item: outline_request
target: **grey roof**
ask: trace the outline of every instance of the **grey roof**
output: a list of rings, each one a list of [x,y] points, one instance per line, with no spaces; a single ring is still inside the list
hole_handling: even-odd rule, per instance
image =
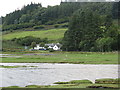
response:
[[[49,46],[54,47],[56,45],[59,47],[63,46],[59,43],[55,43],[57,44],[53,43],[51,44],[45,44],[45,46]]]

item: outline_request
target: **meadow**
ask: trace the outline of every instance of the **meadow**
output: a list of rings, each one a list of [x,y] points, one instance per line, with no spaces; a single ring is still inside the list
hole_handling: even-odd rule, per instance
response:
[[[64,34],[67,29],[65,28],[61,28],[57,29],[54,29],[44,30],[30,31],[17,31],[6,34],[3,34],[2,38],[3,36],[3,40],[10,40],[14,38],[20,38],[28,36],[38,37],[42,39],[43,38],[48,38],[50,40],[58,40],[62,38],[63,38]]]
[[[118,64],[118,53],[116,52],[68,52],[60,51],[56,52],[42,51],[24,51],[22,52],[3,52],[3,54],[11,54],[11,56],[13,55],[14,56],[21,56],[21,57],[3,57],[2,60],[3,63],[67,63],[82,64]]]

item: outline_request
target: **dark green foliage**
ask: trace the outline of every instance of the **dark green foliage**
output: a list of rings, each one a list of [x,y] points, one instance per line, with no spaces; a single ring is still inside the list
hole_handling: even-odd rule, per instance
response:
[[[34,11],[42,7],[41,4],[35,4],[31,3],[30,5],[24,6],[21,10],[17,10],[11,13],[6,15],[6,17],[1,18],[3,19],[3,23],[4,25],[17,24],[30,22],[31,16],[33,12],[34,14]]]
[[[50,47],[49,52],[53,52],[55,51],[51,48]]]
[[[12,30],[10,29],[15,30],[25,28],[33,27],[35,24],[33,23],[25,23],[21,24],[15,24],[7,25],[3,25],[3,31]]]
[[[42,41],[40,44],[41,47],[44,47],[45,45],[44,41],[43,43]]]
[[[90,47],[93,47],[94,43],[94,42],[97,38],[101,36],[100,34],[102,31],[101,32],[99,27],[100,27],[99,23],[100,25],[100,16],[96,13],[91,12],[93,11],[88,10],[84,11],[86,10],[80,10],[78,11],[73,15],[71,20],[69,24],[69,29],[65,34],[65,36],[63,42],[63,49],[66,50],[81,50],[85,51],[90,50]]]
[[[56,28],[57,28],[60,26],[58,25],[53,26]]]
[[[45,45],[44,48],[46,48],[46,50],[50,50],[47,48],[50,47]]]
[[[35,26],[32,28],[37,29],[42,29],[46,28],[42,25],[38,25],[40,26]]]
[[[43,24],[51,25],[57,23],[59,23],[57,24],[68,22],[69,20],[68,16],[71,16],[73,12],[79,8],[80,4],[81,3],[66,3],[62,4],[59,6],[52,6],[54,7],[48,6],[48,8],[41,7],[41,4],[35,4],[31,3],[30,5],[24,6],[21,10],[17,10],[12,13],[5,15],[7,16],[2,18],[3,22],[3,24],[6,28],[7,25],[16,24],[29,23],[33,23],[38,25]],[[57,22],[56,21],[57,19]]]
[[[42,39],[30,36],[25,36],[27,37],[19,38],[15,38],[11,40],[13,41],[20,45],[26,46],[30,46],[32,42],[36,42],[36,44],[39,44],[41,42],[48,43],[48,39],[46,38]]]
[[[15,39],[14,40],[15,42],[21,45],[30,46],[32,42],[36,42],[37,43],[41,42],[41,39],[40,38],[36,38],[31,36],[26,36],[26,37]]]
[[[99,15],[99,12],[97,11],[94,12],[90,9],[81,9],[74,13],[71,19],[69,24],[69,28],[66,32],[63,39],[63,45],[62,49],[68,51],[108,51],[117,50],[117,38],[118,34],[117,27],[114,26],[112,22],[113,22],[112,17],[112,16],[108,14],[109,15]]]
[[[70,82],[56,82],[53,84],[68,84]]]
[[[54,27],[57,28],[68,28],[68,23],[64,23],[60,24],[55,24]]]
[[[34,47],[36,47],[36,42],[32,42],[31,45],[31,46],[34,50]]]
[[[21,45],[20,45],[13,41],[7,40],[3,40],[2,43],[2,51],[11,51],[12,52],[24,50],[24,47]]]
[[[17,10],[9,14],[8,14],[4,17],[2,17],[3,25],[3,30],[7,30],[14,29],[14,30],[23,28],[32,27],[36,25],[46,24],[47,25],[59,24],[69,22],[69,19],[74,12],[81,8],[84,9],[89,8],[93,11],[99,11],[97,12],[101,15],[112,13],[110,12],[113,11],[112,15],[112,16],[117,17],[114,15],[113,14],[116,14],[117,10],[114,10],[117,8],[115,4],[111,2],[107,3],[103,2],[99,3],[100,2],[95,3],[91,2],[91,3],[82,2],[76,3],[71,2],[73,3],[67,2],[69,3],[63,3],[63,2],[58,6],[59,5],[53,6],[49,6],[46,8],[42,7],[41,4],[35,4],[31,3],[30,5],[24,6],[21,10]],[[26,26],[26,25],[24,26],[25,23],[29,23],[36,24],[31,26],[32,25]],[[22,23],[22,27],[21,25]]]
[[[120,2],[115,2],[113,5],[112,12],[112,16],[114,19],[118,19],[119,11],[119,9],[118,9],[120,5]]]
[[[63,24],[65,25],[61,25],[61,28],[68,28],[68,24]]]

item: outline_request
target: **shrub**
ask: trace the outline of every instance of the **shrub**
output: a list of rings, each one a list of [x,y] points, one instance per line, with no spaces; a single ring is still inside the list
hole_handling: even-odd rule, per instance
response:
[[[37,29],[44,29],[45,28],[44,25],[38,25],[40,26],[35,26],[32,28]]]
[[[36,24],[32,23],[24,23],[22,24],[15,24],[7,25],[3,25],[3,31],[12,30],[20,29],[25,28],[32,27]]]
[[[15,39],[15,42],[21,45],[23,45],[30,46],[32,42],[36,42],[37,44],[41,42],[41,39],[39,38],[34,37],[30,36],[26,36],[26,37]],[[14,40],[14,39],[13,38],[13,40]]]
[[[55,28],[58,28],[60,26],[58,25],[54,25]]]
[[[49,21],[44,24],[46,25],[53,25],[55,21]]]
[[[51,48],[50,47],[49,52],[53,52],[55,51]]]
[[[67,28],[69,26],[66,24],[62,25],[61,24],[61,28]]]

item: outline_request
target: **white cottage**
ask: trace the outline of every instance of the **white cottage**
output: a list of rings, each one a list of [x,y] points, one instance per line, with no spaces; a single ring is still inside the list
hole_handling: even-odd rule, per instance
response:
[[[59,50],[60,50],[61,44],[57,43],[58,44],[52,44],[54,43],[50,44],[45,44],[45,46],[48,46],[48,49],[52,49],[56,51]],[[34,50],[46,50],[46,48],[44,47],[40,47],[40,45],[38,43],[35,48],[34,46]]]
[[[39,44],[37,44],[36,47],[33,48],[36,50],[46,50],[46,48],[42,47],[41,48]]]
[[[53,44],[45,44],[45,46],[48,46],[48,49],[52,49],[56,51],[59,50],[60,50],[61,44],[58,43],[56,44],[51,43]]]
[[[56,44],[53,48],[53,50],[60,50],[60,46],[59,48]]]

